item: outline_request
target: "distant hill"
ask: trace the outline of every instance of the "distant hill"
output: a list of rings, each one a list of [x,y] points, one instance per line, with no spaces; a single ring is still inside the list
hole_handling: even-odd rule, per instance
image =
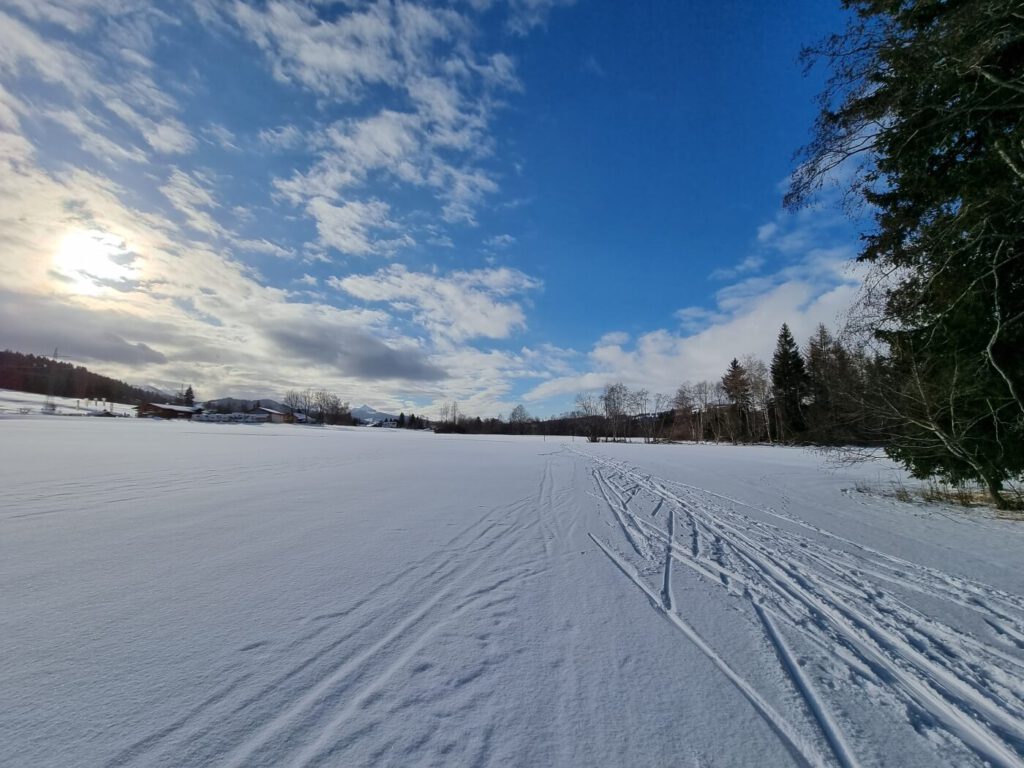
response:
[[[170,403],[174,401],[176,397],[176,395],[154,386],[146,385],[148,386],[141,387],[151,393],[150,396],[156,402]]]
[[[88,400],[105,400],[127,404],[131,404],[163,398],[160,394],[146,388],[135,386],[91,371],[84,367],[41,356],[6,350],[0,352],[0,388],[30,393]]]
[[[290,409],[281,403],[273,399],[263,398],[252,400],[229,398],[220,398],[206,401],[201,404],[205,411],[217,413],[236,413],[248,411],[258,406],[286,412]]]
[[[396,419],[397,415],[379,411],[364,404],[351,410],[351,414],[355,418],[365,422],[372,422],[381,421],[387,419]]]

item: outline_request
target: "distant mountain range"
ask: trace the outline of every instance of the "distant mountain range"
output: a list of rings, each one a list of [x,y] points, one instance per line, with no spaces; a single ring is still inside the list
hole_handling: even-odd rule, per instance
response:
[[[135,385],[151,393],[153,397],[151,398],[153,402],[162,402],[169,403],[174,400],[175,396],[169,392],[158,387],[146,384],[148,385]]]
[[[381,421],[387,419],[396,419],[397,415],[382,412],[372,408],[364,404],[351,410],[352,415],[361,421],[370,422]]]

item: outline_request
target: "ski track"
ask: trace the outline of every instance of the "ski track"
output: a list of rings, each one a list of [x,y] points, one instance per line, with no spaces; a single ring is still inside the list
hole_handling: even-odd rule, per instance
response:
[[[574,448],[570,449],[590,465],[593,482],[639,561],[636,566],[593,535],[595,543],[700,650],[719,666],[791,748],[810,764],[821,764],[821,757],[799,739],[776,711],[750,695],[748,683],[684,621],[671,593],[672,563],[680,564],[742,602],[764,630],[766,641],[831,753],[829,761],[847,768],[858,766],[857,741],[844,734],[844,713],[835,711],[820,691],[869,685],[905,711],[908,723],[919,730],[933,728],[962,743],[983,765],[1024,767],[1024,660],[1012,653],[1024,647],[1024,599],[1005,591],[880,552],[771,508],[761,508],[687,484],[663,480],[621,461]],[[992,640],[983,640],[927,616],[886,590],[893,587],[955,603],[980,615],[992,630]],[[813,660],[798,659],[785,636],[784,629],[818,651]],[[809,537],[745,514],[743,508],[815,534]],[[661,594],[643,577],[660,571]],[[861,758],[872,764],[879,756],[868,753]]]
[[[314,765],[355,740],[346,724],[443,629],[454,626],[466,612],[490,613],[514,599],[513,586],[540,574],[543,562],[524,553],[535,535],[540,515],[533,521],[524,513],[552,501],[550,469],[547,465],[538,494],[492,509],[453,538],[440,550],[451,555],[439,559],[436,549],[345,609],[312,617],[308,621],[321,625],[281,648],[281,655],[291,660],[289,669],[245,697],[231,696],[253,676],[251,672],[236,677],[178,720],[142,737],[105,763],[112,768],[129,765],[171,764],[264,765]],[[343,632],[332,631],[332,622],[343,617],[353,618],[356,625]],[[388,629],[355,653],[352,649],[383,624]],[[497,562],[502,566],[495,575],[488,567]],[[431,594],[427,600],[417,601],[416,595]]]
[[[893,715],[903,712],[909,729],[938,732],[944,739],[958,741],[978,765],[1024,767],[1024,597],[879,551],[770,507],[760,507],[686,483],[662,479],[632,465],[567,445],[544,455],[533,493],[485,510],[444,544],[426,551],[349,603],[302,619],[295,632],[277,642],[261,640],[241,647],[237,658],[212,671],[218,682],[172,720],[138,733],[103,764],[115,768],[134,765],[342,765],[378,717],[397,716],[424,703],[402,689],[402,680],[444,632],[457,631],[471,619],[497,621],[517,598],[517,585],[543,577],[565,550],[565,540],[585,539],[582,515],[561,515],[577,484],[592,480],[606,532],[626,540],[621,549],[591,532],[588,537],[650,604],[736,688],[799,765],[853,768],[885,761],[834,693],[885,698]],[[780,706],[740,673],[742,666],[698,632],[696,616],[687,617],[682,578],[692,574],[748,616],[791,687],[795,707]],[[22,518],[50,515],[73,516],[117,502],[132,503],[179,486],[178,476],[158,468],[12,488],[0,518],[0,529]],[[952,603],[978,616],[991,633],[982,638],[930,617],[899,598],[903,592]],[[443,701],[465,685],[475,685],[472,707],[502,695],[485,677],[486,659],[462,679],[428,695]],[[277,462],[251,462],[230,479],[218,468],[195,468],[191,479],[206,489],[276,471]],[[291,472],[303,479],[338,470],[333,458],[315,458]],[[427,735],[401,752],[375,754],[381,764],[413,764]],[[471,764],[492,764],[492,728],[481,736]],[[254,669],[250,651],[277,662],[267,670]],[[393,698],[384,716],[372,706],[386,693]],[[110,486],[122,489],[117,498],[108,496]]]

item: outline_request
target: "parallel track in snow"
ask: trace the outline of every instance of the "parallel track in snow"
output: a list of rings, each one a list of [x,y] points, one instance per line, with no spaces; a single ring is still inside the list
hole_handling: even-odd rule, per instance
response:
[[[689,568],[708,584],[727,591],[751,612],[832,754],[827,761],[789,735],[775,713],[762,707],[715,649],[701,647],[763,715],[810,764],[859,765],[855,750],[843,729],[843,719],[820,690],[851,685],[870,686],[901,706],[912,726],[936,729],[965,746],[982,765],[1024,766],[1024,637],[1024,598],[871,549],[774,510],[758,508],[693,486],[660,479],[631,465],[586,451],[574,450],[590,463],[599,498],[605,501],[640,567],[595,538],[600,548],[681,630],[685,622],[671,592],[673,563]],[[896,590],[926,595],[976,612],[995,632],[991,643],[930,617],[900,599]],[[815,649],[814,664],[800,664],[784,633]],[[661,594],[638,574],[660,570]],[[684,633],[700,647],[703,642],[687,624]],[[742,510],[781,521],[776,526]]]
[[[282,650],[289,661],[284,670],[254,689],[250,684],[253,673],[240,674],[175,722],[143,736],[104,763],[110,768],[134,765],[171,764],[238,766],[278,764],[301,766],[336,764],[351,722],[373,708],[369,707],[439,634],[458,625],[460,618],[471,612],[499,618],[514,598],[516,586],[538,575],[541,564],[523,550],[534,538],[538,522],[526,513],[538,507],[537,498],[531,495],[487,511],[446,543],[440,552],[434,549],[342,610],[310,617],[313,627]],[[451,683],[453,692],[476,678],[475,672]],[[352,620],[342,631],[335,624],[342,618]],[[494,570],[490,566],[497,560],[508,567]]]

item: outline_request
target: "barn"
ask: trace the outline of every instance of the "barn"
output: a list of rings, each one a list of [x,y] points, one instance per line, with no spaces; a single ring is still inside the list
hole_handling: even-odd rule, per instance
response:
[[[168,419],[191,419],[193,416],[202,412],[202,408],[194,406],[175,405],[163,403],[144,403],[137,406],[137,413],[138,417],[152,417]]]
[[[270,423],[277,424],[289,422],[288,416],[285,412],[265,407],[258,407],[248,412],[251,414],[260,414],[265,415],[267,421]]]

